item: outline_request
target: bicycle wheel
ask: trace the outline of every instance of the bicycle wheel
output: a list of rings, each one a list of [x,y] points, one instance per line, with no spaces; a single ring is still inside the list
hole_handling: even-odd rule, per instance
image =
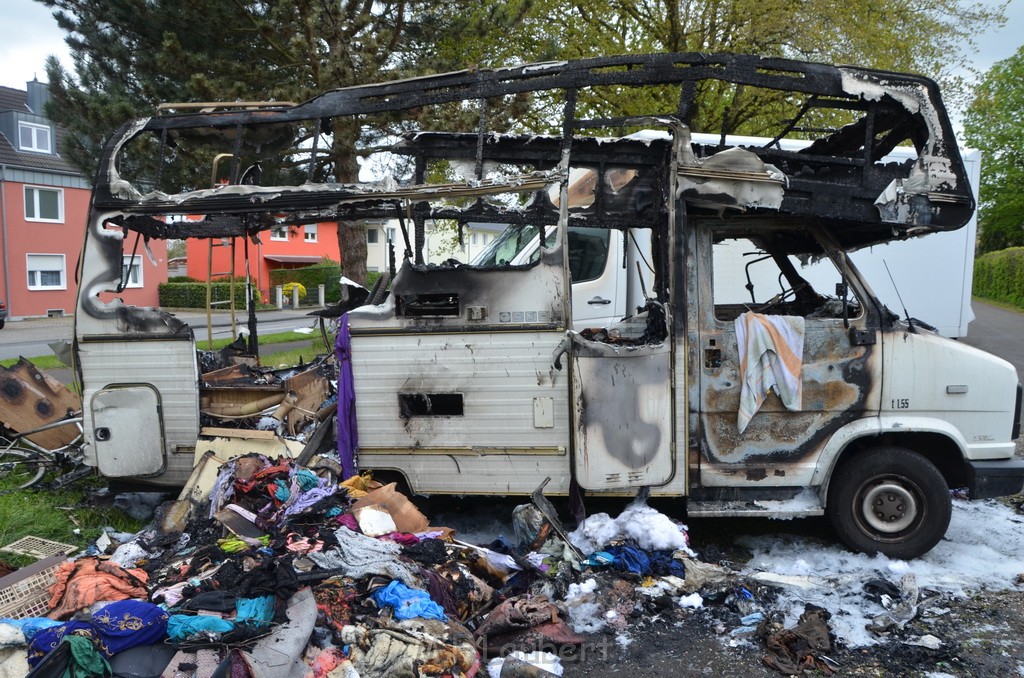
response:
[[[38,482],[44,476],[48,464],[46,460],[35,454],[13,449],[0,451],[0,493],[27,488]]]

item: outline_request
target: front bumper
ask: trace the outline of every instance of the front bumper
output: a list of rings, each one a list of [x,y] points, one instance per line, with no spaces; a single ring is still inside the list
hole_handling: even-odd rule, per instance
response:
[[[1024,488],[1024,460],[1015,458],[1010,460],[988,461],[975,461],[969,462],[970,476],[968,486],[971,499],[984,499],[1017,494]]]

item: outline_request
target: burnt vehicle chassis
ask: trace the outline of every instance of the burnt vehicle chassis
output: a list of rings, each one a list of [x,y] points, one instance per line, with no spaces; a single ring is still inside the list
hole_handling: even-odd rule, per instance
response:
[[[966,172],[935,83],[920,76],[741,55],[650,54],[461,72],[334,90],[299,105],[211,105],[201,112],[166,114],[125,124],[106,144],[97,176],[82,264],[75,342],[80,354],[109,351],[114,343],[136,339],[179,356],[177,372],[152,387],[178,419],[160,433],[161,457],[146,464],[102,466],[103,452],[93,449],[91,461],[109,475],[143,475],[158,483],[182,484],[192,458],[177,454],[199,430],[187,384],[171,394],[170,380],[187,381],[190,329],[168,314],[123,305],[99,296],[116,288],[126,238],[240,237],[249,242],[273,227],[323,222],[397,218],[411,245],[388,290],[370,296],[385,322],[374,330],[353,326],[353,337],[448,336],[522,332],[553,348],[569,326],[571,283],[566,263],[567,227],[651,230],[653,280],[648,327],[634,353],[637,388],[656,383],[664,392],[664,422],[625,433],[594,424],[599,415],[576,411],[571,424],[553,426],[559,438],[536,468],[563,476],[551,490],[565,493],[574,478],[589,489],[620,491],[655,485],[662,493],[707,499],[794,498],[813,480],[822,501],[808,513],[823,513],[828,475],[841,456],[820,458],[832,432],[878,408],[879,379],[861,369],[882,360],[874,335],[896,326],[896,318],[878,305],[843,255],[844,250],[962,227],[975,210]],[[716,431],[707,384],[731,387],[729,376],[703,374],[717,359],[703,350],[699,300],[705,293],[695,258],[717,238],[718,230],[743,232],[782,261],[789,255],[833,258],[861,302],[858,321],[820,344],[822,351],[852,352],[842,397],[834,394],[818,419],[791,419],[785,425],[806,435],[788,448],[767,439],[751,443]],[[351,127],[367,116],[396,116],[452,105],[479,112],[476,132],[444,132],[414,129],[407,118],[402,133],[375,148],[409,160],[410,174],[355,184],[315,183],[320,139],[344,121]],[[426,265],[424,258],[426,223],[451,219],[460,229],[473,222],[519,225],[558,229],[560,241],[531,265],[493,268],[488,283],[466,264]],[[753,145],[718,129],[716,142],[689,133],[700,90],[709,81],[787,93],[793,117],[779,121],[767,144]],[[229,184],[210,189],[142,192],[118,170],[134,167],[125,151],[142,140],[157,147],[154,186],[159,190],[178,149],[201,144],[231,156]],[[561,344],[570,355],[567,393],[553,399],[558,414],[578,403],[615,409],[589,388],[606,376],[599,364],[620,350],[576,335]],[[659,88],[672,93],[673,109],[620,117],[586,116],[578,111],[601,108],[583,100],[603,88]],[[488,294],[516,293],[550,297],[533,321],[501,325],[485,313]],[[548,106],[534,129],[515,119],[504,133],[490,130],[488,116],[507,98],[525,96]],[[285,185],[261,185],[252,167],[278,159],[288,143],[308,165],[299,180]],[[440,460],[446,450],[440,428],[418,438],[409,423],[408,402],[401,431],[377,448],[426,450]],[[583,167],[598,176],[588,200],[570,205],[570,172]],[[78,361],[87,401],[115,379]],[[983,472],[961,460],[942,465],[947,482],[965,484]],[[473,168],[462,180],[437,182],[431,169],[445,161]],[[433,474],[450,484],[413,488],[422,491],[476,491],[458,484],[459,471],[437,468]],[[590,440],[628,441],[631,453],[589,452]],[[844,122],[823,131],[801,127],[801,121],[824,112]],[[882,161],[895,147],[913,145],[917,157],[899,162]],[[533,490],[535,478],[525,477],[505,484],[507,494]],[[367,454],[368,466],[403,470],[385,455]],[[627,169],[633,174],[623,186],[604,180],[611,171]],[[542,375],[538,362],[536,387],[550,389],[558,374]],[[465,447],[512,455],[496,441]],[[199,221],[167,222],[171,214],[202,215]],[[117,382],[146,381],[145,367]],[[625,464],[623,473],[602,473],[600,465]],[[514,168],[504,175],[488,172],[494,166]],[[794,137],[810,143],[798,148],[785,142]],[[803,296],[802,305],[816,304],[819,298]],[[623,136],[621,130],[657,130]]]

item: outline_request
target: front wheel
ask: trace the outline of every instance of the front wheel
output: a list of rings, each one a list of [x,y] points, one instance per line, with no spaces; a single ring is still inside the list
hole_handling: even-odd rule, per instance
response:
[[[880,553],[892,558],[911,559],[926,553],[942,539],[950,522],[951,512],[951,499],[945,479],[935,466],[919,454],[902,447],[879,447],[858,455],[846,461],[834,472],[828,495],[826,513],[840,540],[851,549],[871,554]]]

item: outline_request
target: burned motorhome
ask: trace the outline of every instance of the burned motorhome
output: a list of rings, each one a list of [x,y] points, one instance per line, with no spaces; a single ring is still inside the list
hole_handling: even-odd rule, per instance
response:
[[[971,190],[937,86],[925,78],[863,69],[734,55],[657,54],[603,58],[446,74],[331,91],[300,105],[213,105],[198,113],[165,114],[127,124],[107,142],[99,171],[81,266],[74,346],[84,390],[87,459],[107,476],[181,485],[192,469],[204,411],[191,329],[166,313],[124,306],[110,293],[119,283],[122,252],[152,238],[236,238],[252,244],[274,226],[397,217],[411,244],[363,305],[344,315],[337,343],[341,466],[373,469],[419,493],[528,494],[547,476],[553,493],[633,493],[646,486],[656,495],[686,497],[691,514],[829,515],[843,539],[854,548],[900,556],[920,555],[940,539],[950,518],[949,487],[968,486],[974,498],[1017,492],[1024,482],[1024,466],[1012,460],[1019,427],[1020,390],[1011,365],[904,321],[878,303],[846,253],[876,243],[960,228],[975,210]],[[398,161],[376,165],[365,183],[318,183],[319,145],[375,116],[404,120],[399,133],[377,137],[373,150]],[[733,143],[730,128],[692,136],[702,94],[711,86],[730,89],[736,102],[751,91],[766,92],[762,146]],[[423,242],[427,224],[506,224],[509,230],[478,263],[424,264]],[[221,152],[231,157],[228,185],[188,191],[182,167]],[[637,101],[673,102],[658,110],[608,114],[601,96],[635,90],[658,93]],[[480,113],[476,131],[418,129],[414,120],[444,119],[445,107]],[[537,114],[488,126],[507,97],[528,97]],[[249,168],[279,166],[281,157],[305,159],[308,172],[261,172],[293,181],[264,185]],[[593,286],[611,270],[626,271],[607,292]],[[811,284],[810,267],[827,267],[829,285]],[[897,146],[914,149],[909,160],[886,159]],[[138,429],[127,451],[117,425]],[[588,308],[599,311],[585,330],[576,319]],[[795,151],[780,142],[791,136],[812,142]],[[173,222],[168,214],[203,215],[200,221]]]

